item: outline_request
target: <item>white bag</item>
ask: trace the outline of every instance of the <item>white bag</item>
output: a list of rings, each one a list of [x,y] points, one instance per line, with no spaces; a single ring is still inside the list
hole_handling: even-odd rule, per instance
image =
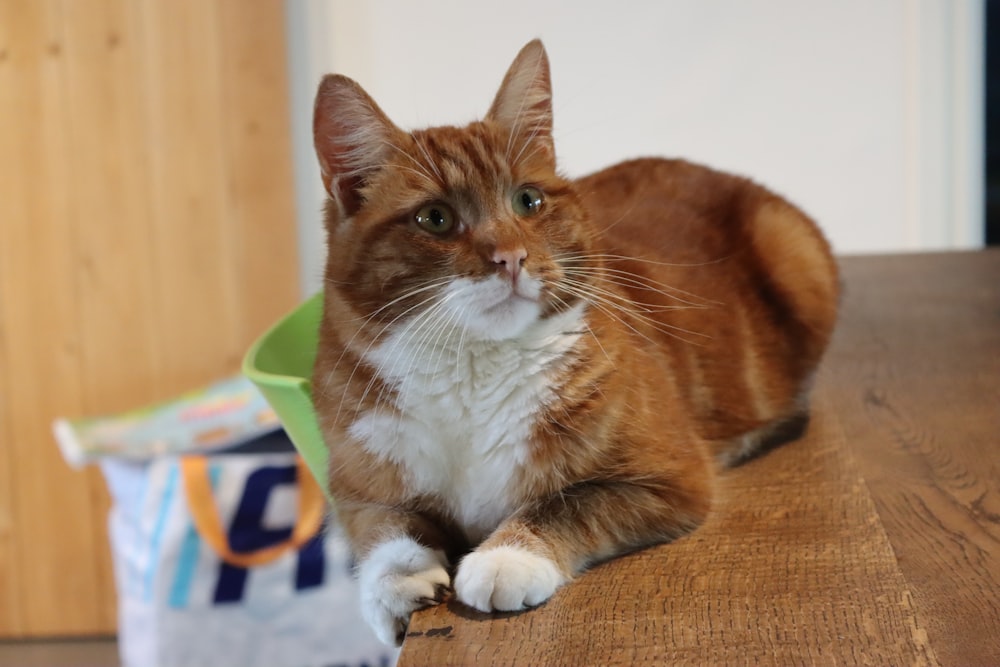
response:
[[[360,616],[357,586],[347,543],[336,525],[309,536],[310,523],[323,522],[322,496],[296,453],[226,454],[208,457],[162,457],[144,463],[104,457],[100,462],[113,496],[110,530],[119,602],[119,639],[122,662],[127,667],[363,667],[387,667],[395,663],[397,652],[379,643]],[[256,551],[250,561],[272,560],[246,568],[226,562]],[[322,505],[317,518],[316,493]],[[214,499],[204,503],[206,491]]]

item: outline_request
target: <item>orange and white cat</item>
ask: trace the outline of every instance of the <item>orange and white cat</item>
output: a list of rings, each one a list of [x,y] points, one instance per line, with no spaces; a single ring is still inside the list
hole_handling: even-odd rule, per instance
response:
[[[556,169],[549,65],[542,44],[535,40],[517,55],[484,119],[464,127],[438,127],[406,133],[394,125],[356,82],[342,76],[326,76],[319,89],[314,117],[315,143],[326,189],[328,246],[324,311],[313,381],[314,403],[330,454],[329,487],[359,563],[362,614],[386,643],[400,642],[412,610],[440,601],[451,589],[461,602],[483,611],[521,609],[540,604],[585,567],[626,552],[673,539],[699,526],[711,508],[716,471],[744,459],[803,420],[812,377],[833,329],[838,301],[838,274],[826,240],[806,215],[783,199],[748,180],[679,160],[644,159],[627,162],[577,180],[564,179]]]

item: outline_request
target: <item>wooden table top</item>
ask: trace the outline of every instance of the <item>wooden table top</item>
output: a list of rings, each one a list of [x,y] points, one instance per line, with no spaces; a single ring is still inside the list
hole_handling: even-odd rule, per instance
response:
[[[487,615],[473,612],[454,601],[414,614],[399,662],[401,667],[460,665],[668,665],[742,664],[763,665],[1000,665],[1000,250],[851,258],[842,260],[846,289],[841,321],[814,391],[812,421],[806,435],[724,476],[716,508],[706,525],[682,540],[614,560],[585,573],[539,608],[521,613]]]

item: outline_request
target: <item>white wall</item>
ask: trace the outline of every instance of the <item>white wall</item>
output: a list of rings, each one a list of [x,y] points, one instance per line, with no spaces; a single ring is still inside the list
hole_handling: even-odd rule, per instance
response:
[[[453,0],[288,0],[304,286],[306,292],[318,288],[323,252],[319,208],[322,198],[309,136],[313,92],[321,74],[333,70],[357,79],[399,125],[409,128],[470,121],[485,112],[509,62],[524,43],[537,36],[544,40],[553,66],[556,151],[563,171],[575,176],[638,154],[680,156],[756,178],[801,205],[822,224],[839,253],[977,246],[982,239],[982,63],[982,0],[681,0],[638,2],[583,0],[492,0],[488,3]]]

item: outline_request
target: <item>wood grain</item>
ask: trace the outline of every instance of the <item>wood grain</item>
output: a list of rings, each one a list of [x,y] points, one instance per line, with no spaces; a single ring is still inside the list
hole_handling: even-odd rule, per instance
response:
[[[84,390],[83,414],[94,414],[126,409],[135,402],[135,394],[156,395],[158,376],[154,317],[149,298],[155,275],[144,251],[149,235],[149,193],[143,169],[140,98],[133,94],[135,82],[139,80],[139,55],[131,23],[134,13],[125,2],[63,4],[62,28],[66,54],[64,83],[68,96],[65,120],[69,133],[66,153],[72,156],[73,177],[65,184],[72,202],[70,222],[76,232],[73,265],[64,269],[75,276],[80,341],[80,376]],[[106,553],[103,525],[90,527],[96,543],[86,548],[93,562],[93,585],[97,588],[91,630],[79,630],[88,633],[116,627],[113,571]],[[87,471],[92,520],[99,523],[108,504],[102,478],[92,470]],[[52,596],[46,596],[38,617],[31,626],[50,621]]]
[[[1000,659],[1000,252],[847,260],[844,265],[856,288],[849,290],[847,315],[852,326],[841,329],[825,372],[851,449],[861,464],[876,507],[940,658],[947,664],[996,665]]]
[[[143,79],[157,83],[146,90],[147,143],[159,147],[150,157],[152,216],[152,262],[159,267],[174,267],[169,279],[155,282],[153,294],[162,336],[187,353],[163,371],[165,385],[176,391],[197,382],[206,370],[218,376],[236,367],[237,277],[232,270],[235,257],[226,247],[233,229],[226,210],[227,199],[224,158],[225,125],[219,97],[220,85],[216,3],[184,1],[175,3],[147,2],[142,13],[141,31],[145,54]],[[177,140],[165,143],[164,137],[173,137]]]
[[[680,541],[609,562],[581,576],[540,608],[520,614],[482,615],[452,602],[414,614],[399,665],[568,665],[753,664],[757,665],[928,664],[1000,664],[1000,532],[998,446],[1000,416],[1000,251],[920,256],[851,258],[843,262],[847,288],[841,325],[817,383],[812,422],[805,436],[725,476],[721,497],[707,525]]]
[[[106,633],[115,630],[115,600],[105,532],[107,495],[97,471],[75,472],[64,464],[49,432],[52,418],[119,411],[166,398],[235,371],[249,342],[297,301],[283,6],[279,0],[249,3],[239,12],[235,2],[128,0],[0,0],[0,439],[0,637]]]
[[[282,2],[246,2],[242,0],[218,0],[221,91],[225,120],[226,189],[232,224],[227,242],[234,251],[234,270],[239,279],[237,329],[238,349],[245,349],[267,328],[274,324],[273,310],[259,307],[260,303],[291,303],[297,298],[297,286],[289,280],[274,280],[273,271],[260,266],[265,262],[278,267],[298,266],[297,249],[294,243],[275,243],[276,232],[286,235],[295,227],[293,193],[290,177],[293,171],[289,141],[260,140],[259,137],[287,137],[291,131],[288,113],[275,113],[275,107],[284,105],[288,87],[285,42],[280,38],[260,39],[262,26],[282,27],[283,13]]]
[[[49,423],[52,412],[79,413],[84,409],[80,367],[81,336],[75,284],[63,284],[61,289],[45,289],[73,267],[77,235],[71,219],[72,205],[66,184],[71,180],[72,168],[65,156],[70,139],[65,117],[69,96],[64,81],[66,56],[62,28],[62,6],[55,2],[6,3],[2,12],[8,55],[4,64],[15,98],[0,120],[4,163],[0,218],[3,229],[0,258],[6,290],[0,303],[4,311],[8,416],[11,439],[4,443],[13,461],[12,484],[5,492],[13,498],[14,539],[17,579],[3,584],[18,590],[17,620],[25,630],[45,618],[54,600],[68,598],[99,600],[97,555],[102,532],[94,513],[85,511],[59,523],[59,541],[80,550],[60,548],[37,549],[52,540],[51,527],[39,518],[65,516],[71,499],[89,500],[88,478],[68,470],[52,447]],[[92,632],[100,627],[92,620],[102,614],[93,603],[67,608],[62,615],[68,625]]]
[[[14,448],[8,444],[13,440],[14,432],[11,421],[8,397],[11,390],[8,375],[3,369],[9,368],[6,339],[8,326],[6,310],[0,304],[0,628],[23,628],[23,620],[17,600],[17,589],[10,583],[19,579],[19,565],[14,537],[14,530],[16,523],[14,500],[10,491],[13,487],[14,469]],[[7,1],[0,1],[0,110],[13,108],[16,77],[10,64],[13,36],[8,27],[12,18],[13,5]],[[0,154],[10,154],[15,144],[15,135],[7,124],[0,124]],[[4,270],[3,248],[0,248],[0,295],[8,291],[7,282],[13,277]],[[13,200],[0,201],[0,215],[8,215],[16,209]]]
[[[494,619],[469,612],[455,603],[416,615],[405,644],[403,665],[529,664],[534,665],[689,665],[741,663],[763,665],[934,664],[936,660],[914,615],[910,595],[897,569],[888,540],[872,517],[874,507],[850,458],[842,455],[843,438],[833,423],[816,418],[807,439],[742,468],[725,480],[723,499],[709,521],[698,532],[674,543],[608,563],[586,574],[536,611]],[[433,633],[435,628],[452,625],[448,638]],[[895,637],[891,647],[881,643],[885,636]],[[458,613],[465,623],[452,620]]]

